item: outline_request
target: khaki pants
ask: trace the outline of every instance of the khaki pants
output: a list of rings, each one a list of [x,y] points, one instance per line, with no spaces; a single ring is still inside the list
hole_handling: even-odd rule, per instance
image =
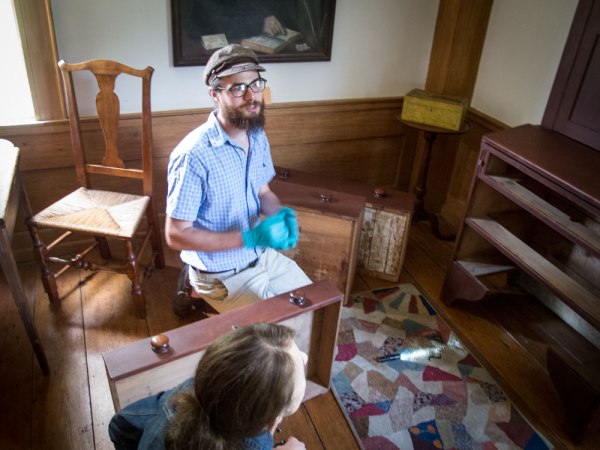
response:
[[[249,267],[238,272],[234,270],[217,273],[203,273],[190,266],[189,279],[193,290],[219,313],[225,312],[311,284],[311,280],[294,261],[272,249],[268,247],[261,256],[254,267]]]

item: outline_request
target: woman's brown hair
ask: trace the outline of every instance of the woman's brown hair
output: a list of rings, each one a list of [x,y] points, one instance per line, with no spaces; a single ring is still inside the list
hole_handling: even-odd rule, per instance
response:
[[[168,449],[238,449],[243,438],[257,436],[276,420],[291,402],[294,388],[294,361],[288,351],[294,336],[293,330],[282,325],[259,323],[235,330],[220,337],[206,350],[197,367],[194,382],[194,391],[174,395],[171,401],[175,411],[168,423],[165,442]]]

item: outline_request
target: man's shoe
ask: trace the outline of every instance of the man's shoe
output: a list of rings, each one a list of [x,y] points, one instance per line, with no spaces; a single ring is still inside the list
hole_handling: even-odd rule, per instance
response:
[[[180,317],[186,317],[191,313],[193,308],[191,294],[191,290],[192,288],[189,282],[189,264],[184,264],[179,276],[176,294],[175,295],[172,300],[172,307],[175,314]]]

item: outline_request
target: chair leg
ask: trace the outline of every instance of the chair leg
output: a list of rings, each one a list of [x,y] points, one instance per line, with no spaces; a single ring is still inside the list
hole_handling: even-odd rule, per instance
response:
[[[137,263],[136,256],[133,250],[133,245],[130,240],[126,240],[125,243],[127,255],[127,273],[128,277],[132,283],[131,293],[136,313],[139,318],[146,318],[145,300],[142,285],[140,278],[139,267]]]
[[[192,288],[189,282],[189,265],[185,263],[180,272],[176,292],[172,300],[172,309],[175,314],[180,317],[187,317],[192,312],[193,308],[191,294]]]
[[[30,220],[27,220],[27,226],[34,245],[34,256],[41,270],[41,277],[44,289],[51,303],[60,300],[55,274],[50,269],[47,263],[48,253],[48,249],[42,240],[41,240],[36,226],[32,224]]]
[[[151,236],[151,245],[153,252],[154,261],[153,262],[154,266],[158,269],[163,269],[165,266],[165,261],[161,235],[160,234],[160,228],[158,225],[158,220],[152,201],[147,210],[147,218],[148,226],[152,227]]]
[[[145,302],[145,298],[142,290],[136,291],[135,287],[132,287],[132,299],[134,304],[135,312],[136,316],[141,319],[145,319],[146,315]]]
[[[107,260],[111,258],[111,252],[106,238],[102,236],[95,236],[95,239],[98,245],[98,249],[101,257],[105,260]]]
[[[162,246],[161,237],[156,227],[153,231],[151,246],[152,244],[153,253],[155,254],[154,261],[154,266],[158,269],[163,269],[165,266],[165,261],[164,254]]]

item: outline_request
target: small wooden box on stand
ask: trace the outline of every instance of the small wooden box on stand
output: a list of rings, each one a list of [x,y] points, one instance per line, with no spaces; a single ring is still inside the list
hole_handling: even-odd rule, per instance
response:
[[[401,119],[405,121],[417,123],[455,131],[460,130],[463,124],[465,118],[468,105],[467,99],[429,92],[418,89],[412,89],[404,98]]]
[[[364,208],[358,237],[352,251],[356,256],[350,259],[356,264],[356,270],[361,273],[392,281],[398,281],[403,264],[410,224],[414,210],[415,194],[387,188],[375,188],[366,184],[331,179],[324,176],[276,166],[277,175],[271,187],[280,197],[283,202],[293,206],[297,206],[286,195],[286,186],[294,185],[303,190],[318,188],[322,190],[342,193],[364,199]],[[354,268],[350,267],[350,272],[354,274]]]

